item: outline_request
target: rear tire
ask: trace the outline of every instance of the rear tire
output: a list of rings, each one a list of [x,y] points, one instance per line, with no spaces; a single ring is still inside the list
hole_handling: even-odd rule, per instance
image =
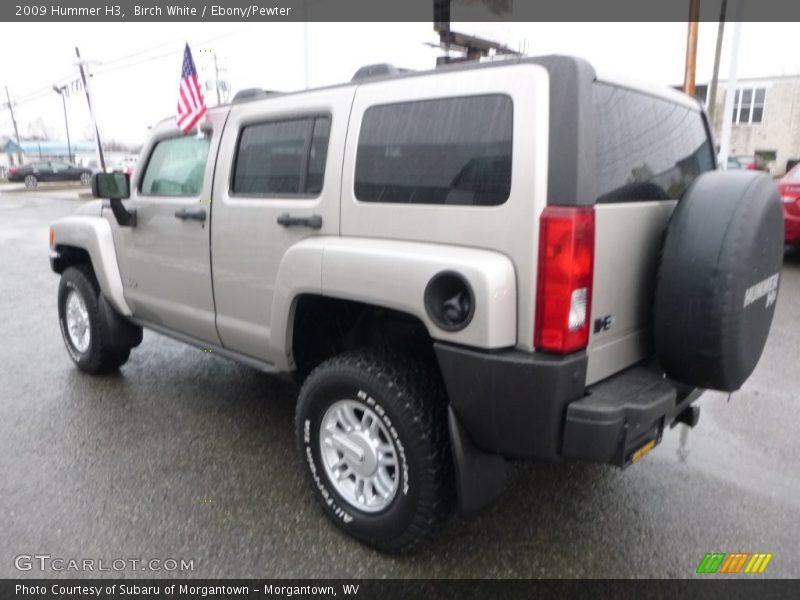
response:
[[[94,274],[88,265],[80,265],[66,268],[61,277],[58,294],[58,309],[60,329],[67,350],[73,361],[80,370],[92,374],[113,372],[126,363],[130,355],[130,348],[120,349],[111,349],[104,346],[104,326],[99,307],[100,290]]]
[[[38,180],[35,175],[29,174],[24,177],[24,183],[26,188],[31,189],[35,188],[38,184]]]
[[[446,425],[446,397],[438,374],[424,364],[391,352],[379,353],[364,350],[342,355],[326,361],[311,373],[301,389],[296,416],[296,437],[312,487],[327,516],[344,531],[372,547],[391,553],[405,552],[420,543],[450,511],[454,499],[452,462]]]
[[[92,174],[89,171],[81,173],[80,177],[80,181],[81,185],[87,187],[91,185]]]

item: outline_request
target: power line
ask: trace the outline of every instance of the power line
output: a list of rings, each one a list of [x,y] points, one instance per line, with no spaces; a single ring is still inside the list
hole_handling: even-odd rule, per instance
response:
[[[92,73],[92,77],[130,68],[175,55],[175,51],[170,51],[125,64],[117,64],[126,60],[149,53],[169,45],[180,44],[174,41],[170,41],[142,50],[104,62],[101,67]],[[15,106],[31,103],[46,97],[51,93],[53,84],[49,84],[17,97],[14,102]],[[230,31],[195,43],[195,45],[202,45],[238,33],[235,31]],[[60,86],[79,79],[79,75],[76,71],[75,75],[62,77],[58,79],[55,85]]]

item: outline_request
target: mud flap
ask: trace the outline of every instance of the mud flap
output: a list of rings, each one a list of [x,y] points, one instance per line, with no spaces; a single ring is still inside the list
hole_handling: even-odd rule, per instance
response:
[[[473,515],[494,501],[504,490],[507,478],[505,460],[502,456],[486,453],[477,449],[461,425],[451,407],[448,407],[448,428],[455,470],[455,476],[459,510],[466,515]]]
[[[115,350],[124,350],[138,346],[141,342],[143,338],[143,331],[141,327],[132,323],[120,315],[102,293],[99,296],[99,310],[103,325],[102,332],[104,347]]]

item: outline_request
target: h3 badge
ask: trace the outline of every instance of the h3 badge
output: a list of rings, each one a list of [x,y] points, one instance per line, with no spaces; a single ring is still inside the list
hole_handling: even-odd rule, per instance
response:
[[[614,315],[606,315],[606,316],[595,319],[594,324],[594,333],[596,334],[602,332],[608,331],[613,325],[615,321]]]

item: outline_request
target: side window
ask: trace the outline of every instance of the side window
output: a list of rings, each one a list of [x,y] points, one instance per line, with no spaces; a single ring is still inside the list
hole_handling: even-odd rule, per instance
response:
[[[140,191],[144,195],[181,196],[196,196],[201,193],[209,146],[209,139],[192,136],[183,136],[160,140],[152,151],[145,170]]]
[[[324,179],[324,174],[327,157],[328,142],[330,133],[330,119],[326,118],[317,118],[315,122],[308,159],[307,193],[317,194],[321,192]]]
[[[298,195],[319,194],[322,189],[330,128],[330,117],[316,117],[261,123],[245,126],[241,132],[237,149],[230,191],[234,194],[259,196],[274,195]]]
[[[358,145],[355,172],[355,195],[358,200],[366,202],[492,206],[503,204],[510,195],[512,144],[513,109],[511,97],[497,94],[418,101],[369,107],[364,113]]]
[[[654,96],[610,85],[597,83],[593,87],[593,119],[595,134],[598,202],[605,203],[632,201],[678,199],[700,173],[713,169],[713,150],[700,112]]]

